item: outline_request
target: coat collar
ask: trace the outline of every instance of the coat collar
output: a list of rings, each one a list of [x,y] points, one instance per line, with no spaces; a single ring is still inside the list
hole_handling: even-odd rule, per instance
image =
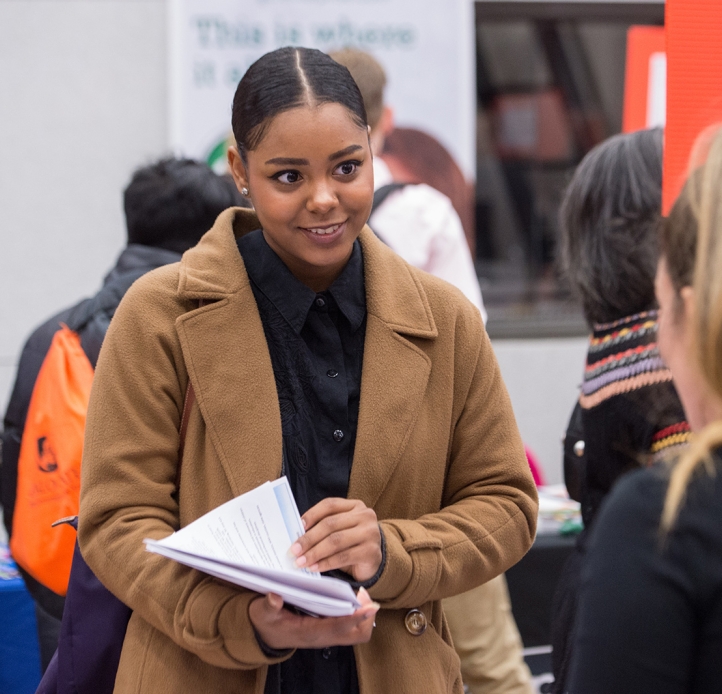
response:
[[[438,334],[425,291],[406,263],[377,238],[369,227],[365,226],[359,237],[363,253],[368,313],[377,317],[398,333],[428,339],[435,338]],[[253,211],[240,208],[232,208],[220,214],[213,227],[201,240],[198,245],[185,253],[181,261],[178,292],[181,298],[192,300],[219,300],[249,287],[249,280],[235,239],[261,226]]]

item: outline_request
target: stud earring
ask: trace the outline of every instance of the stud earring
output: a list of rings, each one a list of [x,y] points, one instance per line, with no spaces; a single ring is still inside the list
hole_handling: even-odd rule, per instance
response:
[[[245,197],[248,197],[249,191],[247,187],[243,187],[241,190],[241,194]]]

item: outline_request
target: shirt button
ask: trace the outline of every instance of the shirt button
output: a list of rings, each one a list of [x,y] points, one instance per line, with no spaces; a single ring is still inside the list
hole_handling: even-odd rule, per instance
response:
[[[336,442],[341,442],[344,437],[344,433],[342,430],[338,429],[333,432],[333,437]]]
[[[338,375],[338,371],[337,371],[333,369],[329,369],[327,372],[327,376],[330,378],[336,378]]]
[[[327,660],[329,660],[332,654],[332,649],[328,647],[323,649],[322,653],[322,657]]]
[[[317,296],[315,300],[315,304],[319,307],[321,308],[325,306],[326,304],[326,300],[321,296]]]

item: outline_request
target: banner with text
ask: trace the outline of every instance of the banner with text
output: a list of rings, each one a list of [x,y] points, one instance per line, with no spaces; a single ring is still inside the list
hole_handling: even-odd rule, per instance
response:
[[[330,51],[350,45],[371,52],[385,67],[388,77],[386,102],[394,108],[397,126],[417,128],[437,138],[452,154],[468,178],[475,178],[475,134],[474,21],[472,0],[171,0],[169,21],[170,79],[169,115],[171,146],[182,154],[211,161],[221,152],[230,130],[231,103],[237,84],[249,65],[266,52],[287,45],[298,45]]]

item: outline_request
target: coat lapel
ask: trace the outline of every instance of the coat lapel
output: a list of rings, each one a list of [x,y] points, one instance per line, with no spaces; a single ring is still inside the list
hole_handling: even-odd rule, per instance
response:
[[[196,394],[198,405],[233,492],[236,496],[280,475],[282,458],[282,437],[280,413],[272,366],[259,313],[242,260],[236,246],[235,236],[259,227],[254,215],[247,211],[229,210],[221,215],[213,228],[198,245],[183,257],[178,294],[192,300],[203,299],[215,302],[184,314],[178,319],[177,326],[186,366]]]
[[[406,337],[434,339],[438,333],[424,291],[405,262],[373,236],[373,232],[365,228],[360,238],[363,247],[367,300],[367,322],[358,429],[349,489],[349,498],[358,498],[368,506],[374,506],[387,484],[406,446],[421,408],[431,369],[431,359]]]
[[[187,314],[179,320],[179,331],[184,357],[202,415],[233,491],[236,496],[280,475],[282,456],[282,438],[280,412],[272,367],[259,314],[250,288],[235,295]]]
[[[368,507],[373,507],[381,494],[399,461],[419,412],[430,374],[430,359],[410,342],[396,333],[375,316],[368,316],[358,427],[348,497],[362,500]]]

